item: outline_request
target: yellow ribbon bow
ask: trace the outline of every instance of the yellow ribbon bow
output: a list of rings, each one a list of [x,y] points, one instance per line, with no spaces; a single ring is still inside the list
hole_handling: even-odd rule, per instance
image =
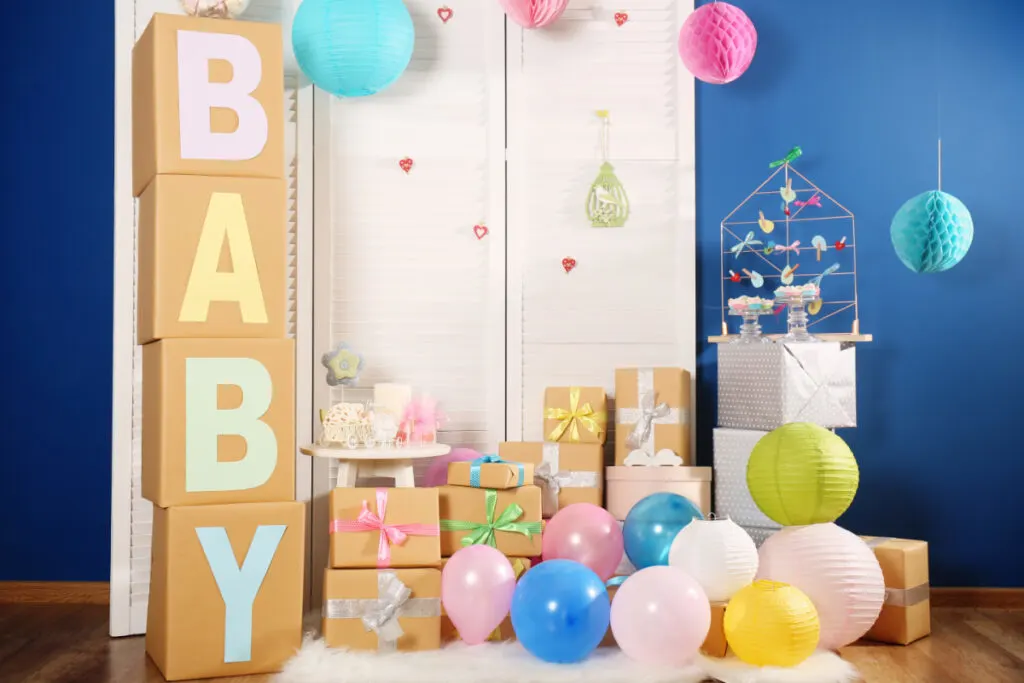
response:
[[[589,402],[579,405],[580,399],[580,387],[571,387],[569,394],[570,406],[568,410],[561,408],[546,408],[544,418],[559,420],[559,424],[548,435],[547,440],[557,442],[568,432],[570,442],[580,443],[579,425],[582,424],[586,430],[596,435],[602,431],[606,421],[606,414],[602,411],[595,411]]]

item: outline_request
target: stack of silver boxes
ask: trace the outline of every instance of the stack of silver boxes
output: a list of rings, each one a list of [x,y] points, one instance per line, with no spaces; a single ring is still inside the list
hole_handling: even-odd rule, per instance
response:
[[[727,516],[749,532],[758,546],[781,526],[760,512],[751,496],[746,481],[747,462],[757,441],[770,431],[788,422],[811,422],[830,429],[856,426],[855,349],[853,343],[831,342],[806,343],[725,343],[718,346],[718,426],[714,431],[714,504],[718,517]]]

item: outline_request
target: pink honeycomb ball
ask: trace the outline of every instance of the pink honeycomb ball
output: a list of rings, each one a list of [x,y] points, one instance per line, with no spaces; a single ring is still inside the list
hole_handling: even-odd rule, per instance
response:
[[[755,54],[757,43],[757,32],[749,17],[739,8],[728,3],[716,1],[696,9],[686,20],[680,32],[678,46],[681,59],[688,70],[698,79],[713,84],[726,84],[739,78],[748,68]]]

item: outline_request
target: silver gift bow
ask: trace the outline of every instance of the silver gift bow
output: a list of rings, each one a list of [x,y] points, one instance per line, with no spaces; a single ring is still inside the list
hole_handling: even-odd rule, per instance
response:
[[[329,599],[324,602],[323,615],[324,619],[360,619],[367,631],[373,630],[378,635],[378,651],[395,651],[397,642],[404,632],[399,623],[399,617],[420,618],[440,617],[441,611],[440,598],[412,598],[410,589],[392,571],[380,571],[377,576],[378,580],[378,599]]]
[[[597,488],[600,484],[598,473],[589,471],[564,471],[560,470],[559,444],[545,442],[542,447],[542,463],[536,468],[534,473],[535,479],[540,481],[543,489],[543,516],[548,517],[553,516],[558,510],[558,497],[562,488]]]
[[[895,606],[913,606],[930,598],[930,583],[926,582],[910,588],[902,589],[886,587],[885,592],[884,604]],[[899,540],[892,537],[873,537],[864,541],[872,550],[892,540]]]
[[[618,424],[634,424],[634,427],[627,439],[627,445],[632,448],[654,453],[654,424],[686,424],[687,412],[668,406],[666,402],[656,403],[656,394],[654,390],[654,372],[652,368],[640,368],[637,372],[637,381],[639,404],[638,408],[619,407],[616,412]]]

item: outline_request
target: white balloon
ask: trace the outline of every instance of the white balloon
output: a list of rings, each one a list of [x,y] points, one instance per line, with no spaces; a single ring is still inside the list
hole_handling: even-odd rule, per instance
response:
[[[728,519],[712,520],[694,520],[680,531],[670,548],[669,565],[684,570],[700,584],[711,602],[723,602],[728,600],[738,591],[752,582],[758,570],[758,552],[754,542],[748,534],[734,522]]]

